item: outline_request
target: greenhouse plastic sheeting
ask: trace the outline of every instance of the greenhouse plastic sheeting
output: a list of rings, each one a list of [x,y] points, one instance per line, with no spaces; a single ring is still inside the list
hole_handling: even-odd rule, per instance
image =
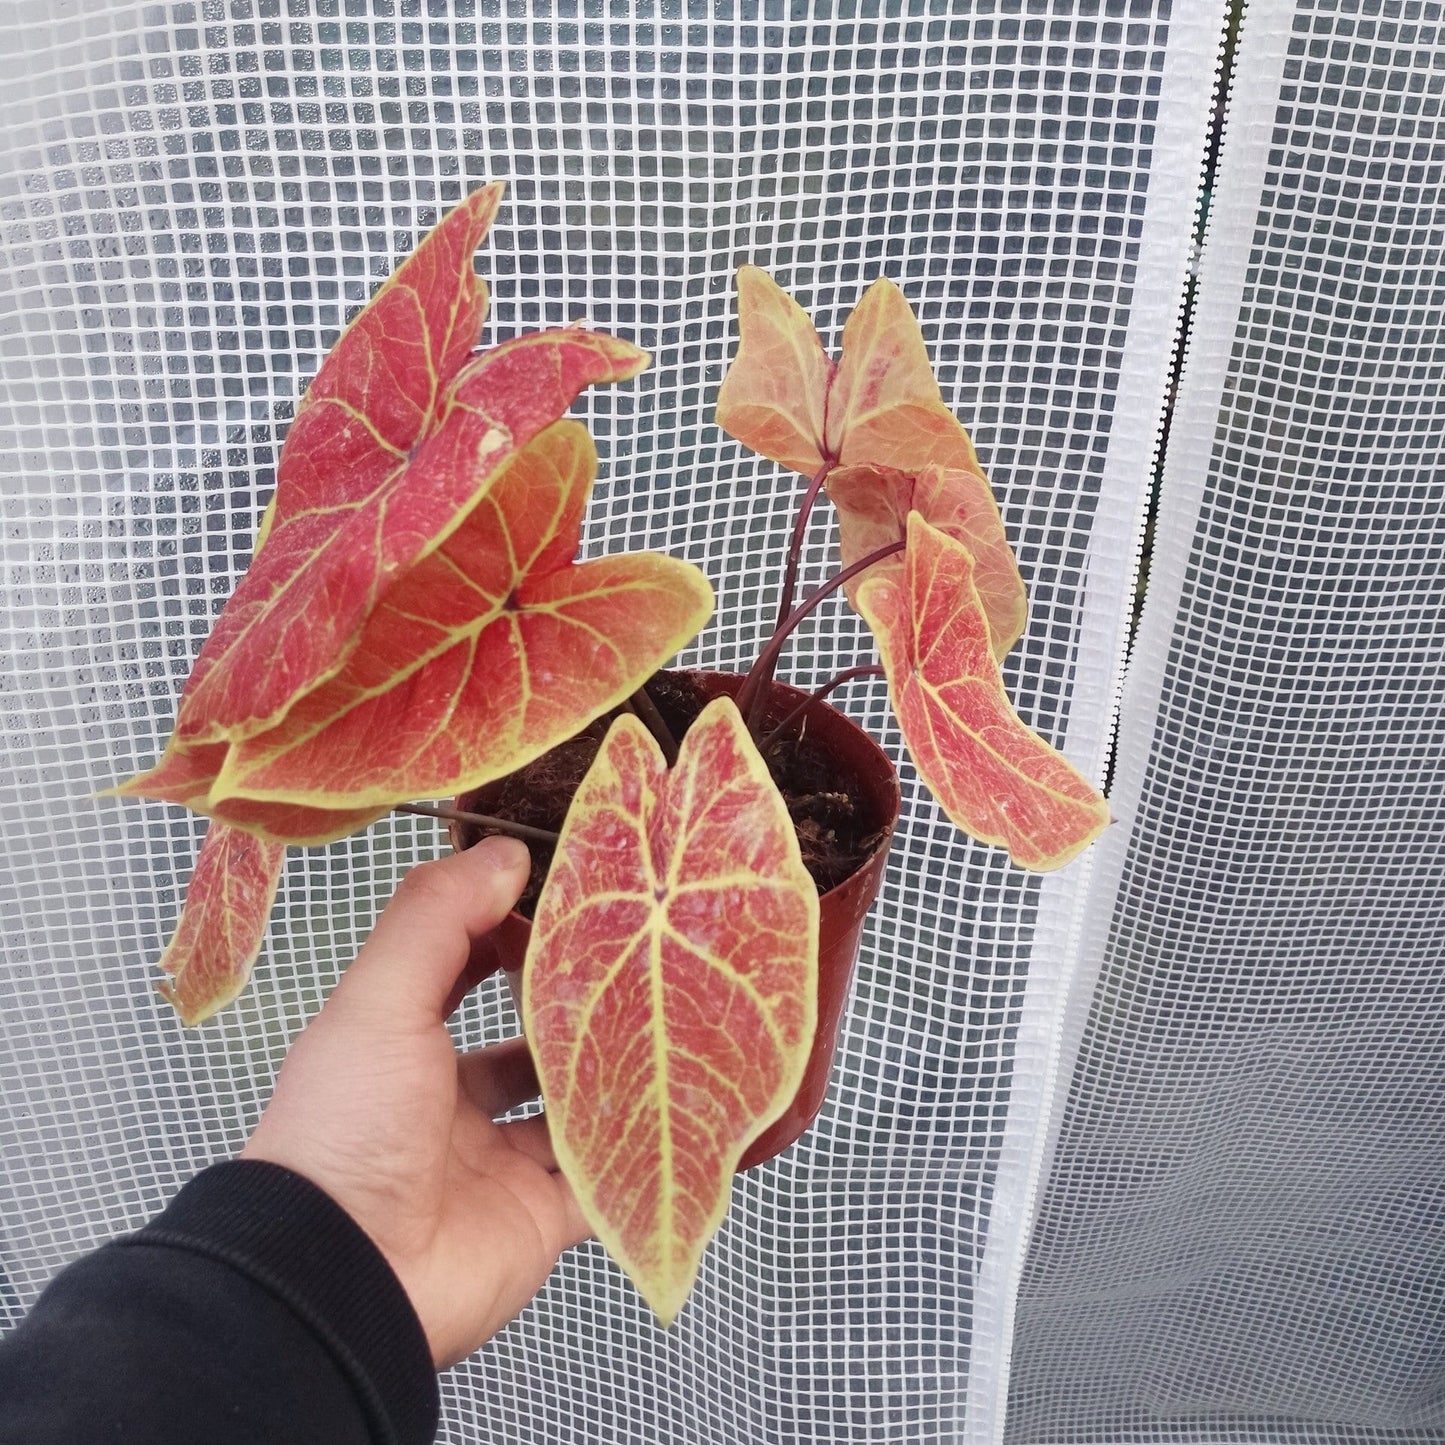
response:
[[[1126,822],[1099,850],[1066,1030],[1075,1062],[1017,1293],[1006,1441],[1445,1439],[1445,473],[1439,460],[1445,439],[1445,15],[1440,4],[1315,2],[1247,8],[1185,365],[1171,428],[1149,593],[1125,698],[1112,805]]]
[[[183,811],[92,796],[157,757],[191,661],[247,560],[295,402],[340,328],[444,209],[489,177],[509,195],[479,263],[494,292],[489,338],[582,319],[652,350],[651,371],[579,402],[603,458],[585,551],[653,546],[699,562],[717,587],[720,617],[685,660],[725,668],[749,661],[766,629],[797,479],[743,451],[712,424],[715,391],[736,341],[735,267],[763,264],[814,313],[829,344],[867,281],[891,275],[916,307],[949,403],[974,431],[1032,594],[1030,628],[1005,669],[1025,717],[1100,782],[1108,769],[1139,554],[1173,368],[1225,18],[1222,0],[1028,0],[501,5],[491,0],[211,0],[155,6],[14,1],[0,12],[0,467],[3,471],[3,974],[0,1312],[13,1323],[61,1264],[148,1217],[199,1167],[235,1152],[262,1108],[287,1044],[318,1007],[407,866],[445,846],[431,822],[398,816],[331,847],[292,851],[252,988],[217,1020],[187,1032],[154,993],[155,960],[176,917],[201,827]],[[1040,880],[957,834],[903,763],[905,819],[866,938],[832,1089],[818,1125],[780,1159],[744,1176],[679,1323],[664,1333],[597,1246],[572,1251],[518,1322],[443,1380],[445,1441],[882,1442],[1441,1438],[1441,989],[1441,431],[1441,6],[1408,0],[1255,0],[1246,20],[1164,473],[1146,608],[1124,697],[1111,830],[1088,858]],[[805,626],[784,673],[814,685],[867,652],[869,640],[843,608]],[[506,992],[489,984],[457,1016],[467,1048],[517,1031]],[[879,684],[859,679],[841,701],[902,757]],[[806,558],[820,580],[835,539],[820,516]]]

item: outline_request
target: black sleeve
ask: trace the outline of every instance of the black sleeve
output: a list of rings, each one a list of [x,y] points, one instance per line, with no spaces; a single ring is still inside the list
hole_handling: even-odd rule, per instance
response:
[[[212,1166],[187,1184],[163,1213],[138,1233],[105,1246],[66,1269],[52,1281],[22,1324],[0,1344],[0,1445],[71,1445],[112,1440],[138,1445],[431,1445],[439,1418],[437,1383],[423,1330],[395,1274],[367,1236],[329,1196],[300,1176],[270,1163],[235,1161]]]

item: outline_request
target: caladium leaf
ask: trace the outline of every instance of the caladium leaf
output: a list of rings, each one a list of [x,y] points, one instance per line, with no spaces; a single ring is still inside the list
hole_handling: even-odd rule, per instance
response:
[[[403,799],[464,791],[517,770],[621,702],[698,631],[712,610],[712,588],[696,566],[664,555],[630,554],[573,563],[596,468],[596,452],[584,426],[564,420],[555,423],[509,460],[481,501],[446,542],[393,585],[366,623],[361,640],[340,673],[299,700],[275,730],[232,746],[206,807],[217,812],[244,800],[327,809],[388,806]]]
[[[805,475],[814,475],[824,463],[824,428],[827,397],[835,369],[807,313],[760,268],[745,265],[738,271],[739,346],[717,398],[715,417],[718,425],[751,449]]]
[[[839,513],[841,558],[845,567],[906,537],[907,516],[915,511],[935,527],[970,549],[996,516],[991,497],[984,501],[976,478],[935,466],[927,466],[917,477],[885,467],[841,467],[830,472],[825,486]],[[975,560],[974,583],[987,616],[994,655],[1002,659],[1021,635],[1027,622],[1025,600],[1012,551],[1002,552],[995,548],[982,551]],[[876,571],[870,568],[843,587],[854,607],[858,587]],[[897,554],[877,564],[877,576],[885,569],[900,572],[905,564]]]
[[[440,430],[427,442],[390,498],[388,520],[419,536],[438,496],[426,492],[429,482],[455,480],[459,490],[483,496],[510,455],[564,410],[587,383],[633,375],[646,361],[646,354],[613,338],[569,328],[520,337],[482,354],[465,368]],[[291,735],[285,715],[260,734],[243,727],[238,737],[211,741],[186,733],[185,722],[215,691],[196,679],[203,673],[200,660],[182,699],[180,719],[161,766],[114,789],[119,794],[171,799],[220,817],[256,819],[257,809],[223,808],[221,797],[202,807],[194,786],[178,797],[173,785],[191,778],[199,758],[224,759],[226,743],[267,738],[272,747]],[[288,627],[302,620],[290,605],[299,599],[308,602],[307,657],[314,662],[320,655],[310,645],[316,636],[328,635],[327,621],[351,605],[330,590],[338,575],[337,555],[350,546],[361,547],[360,571],[367,572],[378,533],[352,526],[331,540],[326,558],[301,563],[288,597]],[[346,817],[358,817],[355,798],[334,801],[346,788],[338,776],[325,811],[336,816],[310,820],[316,829],[301,835],[309,820],[294,808],[288,820],[266,828],[267,835],[295,842],[329,840],[365,824],[345,825]],[[267,658],[280,667],[265,645],[270,624],[260,617],[246,634],[256,647],[231,654],[228,666],[238,668],[231,693],[238,698],[255,678],[267,676]],[[258,548],[251,569],[217,622],[218,631],[239,602],[250,581],[278,557],[287,533],[274,526]],[[446,524],[405,572],[389,566],[387,594],[424,565],[468,515],[466,506],[450,509]],[[353,616],[339,665],[329,663],[321,671],[330,677],[346,666],[377,609],[374,596],[366,612]],[[360,800],[367,822],[384,810],[383,804]],[[480,455],[472,447],[478,436],[492,438]],[[422,791],[389,796],[386,805]],[[357,658],[352,671],[365,669],[367,659]],[[206,659],[215,637],[214,631],[200,657]],[[210,774],[213,779],[224,767],[218,760]],[[302,697],[322,684],[314,683],[297,694]],[[431,574],[423,572],[421,587],[429,587]],[[576,527],[568,545],[576,548]],[[354,515],[372,515],[369,507]]]
[[[234,743],[202,744],[190,749],[173,738],[157,767],[101,794],[105,796],[132,796],[177,803],[273,842],[297,844],[319,842],[347,836],[383,816],[387,808],[323,810],[293,804],[239,799],[212,800],[209,795]]]
[[[965,546],[929,524],[916,510],[908,516],[903,568],[879,573],[870,568],[857,592],[857,607],[874,633],[905,742],[921,776],[952,821],[977,838],[1006,847],[1017,864],[1047,871],[1062,865],[1091,842],[1110,821],[1105,801],[1058,752],[1024,725],[1009,704],[991,644],[988,624],[974,582],[974,563]]]
[[[818,931],[818,893],[804,866],[788,811],[730,698],[710,702],[685,736],[671,773],[656,743],[636,719],[625,715],[614,724],[573,802],[539,903],[524,971],[524,1023],[538,1067],[554,1150],[592,1228],[665,1324],[674,1319],[694,1281],[703,1250],[724,1216],[733,1172],[748,1146],[790,1103],[802,1078],[815,1026]]]
[[[974,449],[965,429],[944,405],[915,316],[897,285],[882,276],[868,288],[846,322],[837,364],[829,360],[808,314],[761,269],[747,265],[739,269],[739,348],[718,395],[716,423],[748,447],[808,476],[827,466],[875,464],[913,473],[932,464],[968,471],[983,481]]]
[[[393,580],[440,544],[474,502],[506,456],[565,410],[585,384],[629,378],[646,365],[647,355],[626,343],[571,328],[518,339],[469,360],[485,306],[485,291],[470,262],[501,191],[486,187],[450,214],[419,246],[341,338],[314,379],[283,447],[274,507],[262,547],[211,632],[182,698],[176,735],[188,743],[244,740],[273,727],[297,698],[338,671],[359,638],[360,625]]]
[[[177,928],[159,963],[171,979],[159,988],[187,1025],[197,1025],[235,999],[248,980],[261,944],[283,866],[284,846],[262,840],[243,830],[212,822],[202,844]]]
[[[289,527],[280,508],[265,544],[215,624],[182,700],[176,735],[184,742],[241,741],[275,726],[295,700],[340,670],[360,638],[362,625],[390,584],[440,546],[485,491],[503,462],[541,427],[561,415],[585,384],[629,378],[646,365],[646,353],[612,338],[571,329],[521,337],[480,356],[468,368],[435,429],[389,473],[379,490],[356,502],[337,503],[328,512],[303,514]]]
[[[830,496],[836,468],[881,467],[912,477],[937,467],[951,475],[947,508],[952,521],[968,525],[968,548],[978,560],[991,629],[1002,656],[1021,633],[1028,603],[995,500],[965,429],[945,406],[916,318],[897,285],[881,277],[867,289],[845,325],[838,363],[829,360],[808,315],[759,268],[743,266],[739,273],[739,348],[718,395],[716,423],[752,449],[808,476],[827,471]],[[905,511],[887,542],[899,540]],[[855,484],[854,508],[864,506]]]
[[[353,627],[391,571],[406,564],[430,534],[423,528],[396,525],[394,493],[408,473],[414,452],[436,425],[448,388],[468,360],[486,313],[487,293],[471,261],[501,202],[501,185],[481,187],[449,213],[384,284],[331,350],[302,400],[283,447],[273,508],[263,523],[265,544],[218,619],[193,670],[177,725],[182,739],[211,742],[264,730],[298,693],[338,664]],[[443,518],[452,497],[438,494],[432,512]]]

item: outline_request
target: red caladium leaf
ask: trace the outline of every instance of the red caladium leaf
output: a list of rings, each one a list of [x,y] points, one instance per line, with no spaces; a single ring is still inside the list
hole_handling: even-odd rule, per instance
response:
[[[568,407],[586,383],[635,375],[647,355],[613,338],[570,328],[521,337],[482,354],[464,369],[449,403],[448,417],[392,491],[386,527],[403,518],[413,545],[437,496],[425,492],[429,482],[454,480],[457,492],[483,496],[510,455]],[[361,547],[355,570],[373,577],[378,533],[348,524],[329,541],[325,557],[303,561],[283,555],[286,532],[279,523],[263,531],[252,566],[218,620],[183,696],[177,727],[159,767],[114,789],[117,794],[172,799],[220,817],[255,819],[257,810],[198,805],[196,788],[177,797],[173,784],[194,774],[198,757],[226,757],[211,750],[234,741],[288,738],[284,719],[297,700],[323,684],[316,682],[298,691],[273,727],[258,732],[249,725],[217,740],[187,734],[186,722],[216,690],[207,686],[203,664],[235,607],[253,617],[245,649],[228,653],[232,695],[238,699],[257,677],[266,677],[272,619],[246,600],[254,577],[294,568],[281,621],[287,630],[303,621],[291,604],[304,599],[310,626],[296,633],[305,638],[308,665],[322,661],[314,639],[336,634],[327,624],[342,610],[352,619],[338,662],[326,662],[319,675],[333,678],[358,646],[380,599],[426,561],[466,519],[468,507],[448,506],[445,523],[426,546],[414,545],[417,556],[410,568],[385,567],[389,585],[356,613],[351,597],[334,593],[347,547]],[[334,815],[303,834],[309,820],[295,811],[269,835],[298,843],[339,837],[377,816],[382,804],[359,800],[369,811],[364,820],[345,826],[358,801],[350,797],[325,809]],[[492,439],[478,453],[472,449],[478,434]],[[338,777],[328,796],[344,792],[344,778]],[[370,503],[352,516],[373,516]],[[356,660],[354,670],[366,667],[365,657]],[[390,796],[389,803],[418,793]],[[217,761],[211,777],[223,770]]]
[[[857,607],[875,635],[905,742],[922,778],[953,822],[977,838],[1006,847],[1017,864],[1036,870],[1056,869],[1086,847],[1110,821],[1105,800],[1051,746],[1022,724],[1009,703],[991,644],[989,628],[974,582],[975,567],[967,548],[913,512],[908,518],[903,568],[880,572],[870,569],[857,593]]]
[[[135,796],[180,804],[269,840],[282,843],[310,843],[348,836],[384,815],[386,808],[322,810],[292,804],[236,799],[216,800],[209,797],[234,743],[202,744],[190,749],[172,740],[157,767],[99,795],[104,796]]]
[[[808,314],[759,268],[744,265],[739,272],[739,348],[717,397],[717,424],[746,446],[809,476],[826,466],[874,464],[912,473],[935,464],[971,473],[987,490],[967,431],[945,406],[915,316],[897,285],[882,276],[867,289],[845,324],[839,361],[830,362]]]
[[[788,811],[730,698],[711,702],[684,737],[672,772],[643,724],[626,714],[614,724],[572,804],[538,908],[524,971],[524,1023],[539,1070],[554,1149],[589,1223],[665,1324],[675,1317],[694,1281],[703,1250],[724,1216],[733,1172],[747,1147],[789,1104],[801,1081],[815,1026],[818,916],[817,890],[804,867]]]
[[[564,420],[553,424],[507,462],[484,497],[443,545],[395,583],[368,619],[360,642],[339,674],[298,701],[276,729],[232,746],[206,808],[218,811],[244,799],[317,808],[385,807],[403,799],[464,791],[517,770],[621,702],[698,631],[712,611],[712,588],[696,566],[671,557],[643,552],[573,563],[596,468],[596,451],[584,426]]]
[[[881,466],[910,477],[940,467],[952,477],[946,508],[954,520],[967,522],[969,551],[978,559],[991,628],[1001,656],[1021,633],[1026,615],[1026,594],[996,503],[966,430],[945,406],[915,316],[897,285],[881,277],[868,288],[845,324],[839,361],[830,362],[808,314],[757,267],[739,270],[739,348],[718,395],[716,423],[748,447],[808,476],[828,471],[831,496],[833,468]],[[889,541],[899,540],[903,513]],[[888,510],[886,498],[868,511]],[[854,485],[854,508],[864,507]]]
[[[907,516],[915,511],[936,528],[971,549],[977,536],[986,532],[997,512],[978,487],[976,478],[931,465],[915,476],[883,467],[841,467],[830,472],[825,486],[839,513],[841,558],[845,567],[906,537]],[[974,583],[988,619],[994,655],[1002,659],[1021,635],[1027,622],[1025,601],[1012,553],[988,548],[976,557]],[[871,568],[845,585],[845,593],[856,608],[856,589],[876,570]],[[877,564],[877,568],[901,571],[905,563],[896,555]]]
[[[198,659],[182,701],[176,732],[182,742],[240,741],[273,727],[297,698],[338,671],[357,642],[361,624],[393,580],[440,544],[490,482],[491,475],[510,452],[564,412],[584,385],[627,378],[644,368],[648,356],[626,343],[571,328],[518,339],[470,360],[487,299],[470,259],[500,199],[500,187],[475,193],[430,233],[344,334],[312,382],[282,449],[275,503],[261,549],[216,623]]]
[[[179,924],[159,963],[171,979],[159,988],[187,1025],[199,1024],[236,998],[246,984],[261,944],[283,866],[284,846],[260,840],[248,832],[213,822],[208,829],[196,864]]]
[[[265,544],[216,623],[193,671],[176,730],[185,740],[214,741],[262,730],[279,716],[295,695],[337,664],[352,627],[385,579],[428,534],[423,528],[395,526],[393,496],[419,445],[435,427],[448,388],[468,360],[485,316],[488,294],[471,261],[499,206],[504,187],[493,183],[474,192],[443,220],[384,284],[329,353],[297,410],[280,458],[276,498],[265,523]]]

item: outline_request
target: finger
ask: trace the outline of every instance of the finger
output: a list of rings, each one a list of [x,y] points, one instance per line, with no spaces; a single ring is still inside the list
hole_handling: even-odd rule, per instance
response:
[[[363,1005],[387,1017],[399,1027],[436,1024],[445,1018],[447,1000],[469,964],[475,942],[497,925],[514,905],[527,881],[530,860],[525,844],[514,838],[496,836],[460,853],[423,864],[407,873],[334,995],[347,1008]]]
[[[539,1097],[541,1091],[533,1060],[525,1038],[517,1037],[489,1047],[469,1052],[458,1060],[459,1080],[464,1092],[477,1109],[489,1119],[494,1119],[525,1102]]]
[[[471,951],[464,971],[454,984],[444,1006],[444,1016],[450,1018],[470,992],[486,978],[504,967],[506,960],[497,945],[495,931],[473,941]]]
[[[499,1131],[510,1147],[538,1164],[549,1172],[555,1172],[558,1167],[545,1114],[537,1114],[524,1119],[509,1121],[498,1126]]]
[[[592,1237],[594,1231],[586,1219],[570,1185],[563,1176],[557,1174],[553,1176],[556,1181],[564,1212],[560,1250],[570,1248]]]
[[[570,1184],[558,1169],[545,1113],[498,1125],[498,1131],[512,1148],[549,1172],[563,1210],[560,1233],[556,1246],[560,1252],[592,1237],[593,1231],[586,1219]]]

